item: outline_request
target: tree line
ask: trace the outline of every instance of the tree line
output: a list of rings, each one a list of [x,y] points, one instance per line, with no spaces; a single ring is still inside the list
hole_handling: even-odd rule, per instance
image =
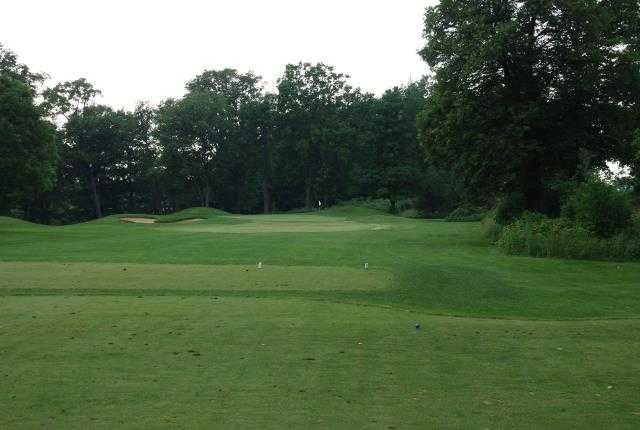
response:
[[[462,204],[491,207],[504,200],[517,209],[559,215],[567,182],[584,182],[613,159],[631,168],[630,187],[639,191],[640,153],[640,6],[637,0],[539,0],[524,2],[509,0],[468,1],[446,0],[425,10],[425,45],[420,53],[432,72],[426,77],[375,96],[350,86],[348,76],[325,64],[287,64],[275,92],[265,91],[260,76],[231,69],[204,71],[186,83],[184,97],[167,99],[157,106],[140,104],[132,111],[116,110],[96,102],[99,90],[82,78],[45,88],[43,75],[30,71],[8,48],[0,50],[0,211],[40,221],[63,222],[125,212],[163,213],[191,206],[212,206],[238,213],[272,212],[326,205],[354,198],[385,198],[396,211],[398,202],[410,197],[423,214],[442,214]]]
[[[64,222],[126,212],[163,213],[191,206],[210,206],[238,213],[257,213],[316,207],[354,198],[386,198],[392,201],[421,195],[433,211],[443,209],[450,203],[441,194],[452,193],[451,181],[426,163],[417,139],[416,116],[423,106],[428,91],[426,79],[393,88],[378,97],[349,86],[348,76],[327,65],[303,63],[287,65],[274,93],[265,92],[259,76],[230,69],[204,71],[186,83],[186,95],[165,100],[155,107],[140,103],[133,111],[116,110],[95,101],[101,92],[83,78],[44,89],[42,75],[33,74],[10,50],[0,50],[2,80],[1,97],[12,125],[10,135],[3,136],[1,160],[9,171],[18,173],[2,184],[2,208],[35,220]],[[441,190],[433,191],[426,185],[428,176],[440,178]],[[17,109],[18,100],[25,110]]]

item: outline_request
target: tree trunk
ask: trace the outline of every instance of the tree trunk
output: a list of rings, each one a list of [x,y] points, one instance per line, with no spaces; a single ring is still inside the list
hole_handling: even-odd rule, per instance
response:
[[[306,182],[305,191],[305,208],[309,210],[313,208],[312,190],[310,181],[309,180]]]
[[[262,154],[262,176],[263,204],[263,210],[265,214],[271,213],[273,209],[272,206],[272,189],[271,166],[269,150],[269,143],[268,130],[266,127],[262,127],[260,139]]]
[[[272,212],[272,196],[271,185],[264,181],[263,184],[263,210],[265,214],[268,214]]]
[[[543,170],[538,160],[532,159],[525,162],[521,176],[521,191],[523,199],[523,209],[543,213],[551,216],[557,209],[553,193],[545,187],[543,176]]]
[[[390,212],[394,214],[397,212],[397,202],[395,198],[390,198]]]
[[[90,174],[89,183],[89,187],[92,198],[94,204],[94,208],[95,214],[97,218],[101,218],[103,216],[101,206],[100,198],[97,185],[97,180],[93,174]]]
[[[204,190],[204,207],[209,207],[210,203],[211,191],[211,189],[209,185],[207,185]]]

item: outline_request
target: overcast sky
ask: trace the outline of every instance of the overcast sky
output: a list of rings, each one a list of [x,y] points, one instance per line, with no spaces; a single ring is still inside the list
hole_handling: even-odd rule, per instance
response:
[[[422,20],[425,8],[436,0],[217,0],[203,1],[193,0],[111,0],[107,1],[71,0],[8,0],[2,4],[0,42],[18,54],[21,61],[36,71],[45,72],[51,76],[51,83],[85,77],[104,93],[100,101],[117,108],[132,108],[138,100],[156,103],[163,99],[183,95],[185,82],[206,69],[235,68],[242,72],[252,71],[263,77],[272,89],[287,63],[322,61],[351,76],[351,84],[378,94],[390,87],[418,78],[427,72],[427,67],[417,54],[422,45]]]

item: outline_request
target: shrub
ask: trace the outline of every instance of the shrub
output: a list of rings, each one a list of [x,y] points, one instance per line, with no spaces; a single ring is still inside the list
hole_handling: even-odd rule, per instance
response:
[[[446,221],[451,222],[475,222],[480,221],[486,216],[486,211],[480,208],[475,207],[468,205],[462,205],[453,211],[446,217]]]
[[[590,231],[601,237],[610,237],[626,230],[631,225],[633,213],[631,202],[629,195],[620,191],[614,187],[605,183],[597,178],[593,178],[588,181],[579,185],[566,201],[562,209],[562,215],[581,227]]]
[[[493,243],[497,242],[501,235],[504,227],[503,225],[496,222],[495,215],[495,209],[494,211],[488,212],[481,222],[481,229],[484,237]]]
[[[499,224],[505,225],[510,223],[521,215],[524,211],[524,196],[520,193],[511,193],[500,200],[496,209],[495,216],[495,221]]]
[[[411,208],[410,209],[406,209],[402,211],[399,215],[402,217],[409,218],[421,218],[421,214],[420,213],[417,209]]]
[[[417,204],[416,199],[408,198],[403,198],[405,199],[401,199],[397,200],[396,205],[396,210],[400,213],[404,211],[411,210],[417,210]]]
[[[355,198],[348,200],[339,202],[335,206],[354,206],[377,210],[387,212],[390,210],[390,203],[388,199],[379,198],[377,199]]]
[[[390,200],[382,198],[373,199],[357,198],[356,198],[338,203],[337,206],[355,206],[387,212],[391,212]],[[422,217],[422,213],[416,206],[416,199],[411,199],[407,198],[405,199],[401,199],[396,202],[396,214],[403,217],[412,218],[418,218]]]
[[[537,257],[558,257],[582,259],[596,259],[622,261],[635,260],[640,259],[640,230],[629,229],[607,238],[597,237],[594,232],[581,226],[573,224],[569,219],[564,218],[550,219],[541,214],[525,213],[513,223],[505,227],[497,242],[498,246],[507,254],[520,255],[527,255]]]

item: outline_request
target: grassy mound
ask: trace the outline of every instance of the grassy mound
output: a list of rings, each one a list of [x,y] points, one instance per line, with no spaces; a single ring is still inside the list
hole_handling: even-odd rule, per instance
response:
[[[193,207],[176,212],[171,214],[154,217],[157,223],[171,223],[195,219],[202,219],[204,220],[219,216],[230,215],[229,213],[219,209],[203,207]]]
[[[11,228],[28,227],[26,228],[39,226],[39,224],[32,223],[27,221],[11,217],[5,216],[0,216],[0,227],[5,228]]]
[[[99,219],[89,221],[84,224],[120,224],[128,218],[133,219],[137,218],[154,220],[154,223],[161,224],[165,224],[178,223],[191,220],[201,220],[209,222],[224,222],[224,217],[232,214],[215,208],[198,207],[194,207],[175,212],[175,213],[164,215],[143,214],[135,213],[130,213],[110,215]]]

